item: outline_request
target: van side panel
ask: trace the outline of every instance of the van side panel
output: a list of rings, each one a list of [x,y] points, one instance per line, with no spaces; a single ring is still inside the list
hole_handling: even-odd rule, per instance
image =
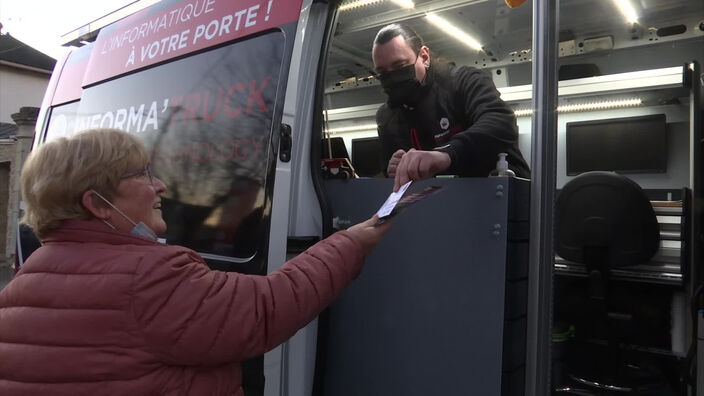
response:
[[[89,44],[73,51],[69,56],[64,66],[60,71],[60,76],[55,93],[50,104],[53,106],[80,99],[82,91],[82,83],[88,64],[89,59],[93,49],[93,44]]]
[[[324,31],[320,26],[324,26],[328,10],[327,4],[305,0],[302,6],[294,43],[283,111],[282,122],[291,126],[292,136],[291,162],[278,161],[276,168],[276,181],[272,211],[268,268],[269,272],[278,269],[287,258],[287,237],[320,235],[320,211],[311,180],[310,163],[310,151],[313,111],[313,99],[315,92],[317,68]],[[265,354],[264,364],[266,377],[265,396],[275,396],[282,395],[301,396],[312,395],[317,339],[317,318],[300,330],[284,344]]]
[[[301,6],[301,1],[245,0],[232,1],[222,0],[186,0],[169,7],[150,7],[120,21],[101,31],[95,43],[96,48],[90,60],[83,84],[85,86],[119,75],[236,39],[251,35],[298,20]]]

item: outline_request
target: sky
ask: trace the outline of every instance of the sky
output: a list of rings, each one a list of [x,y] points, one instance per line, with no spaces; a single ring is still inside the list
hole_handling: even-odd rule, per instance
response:
[[[8,33],[17,39],[50,56],[57,58],[68,50],[61,46],[61,36],[111,12],[135,1],[136,0],[0,0],[0,22],[3,26],[2,33]]]

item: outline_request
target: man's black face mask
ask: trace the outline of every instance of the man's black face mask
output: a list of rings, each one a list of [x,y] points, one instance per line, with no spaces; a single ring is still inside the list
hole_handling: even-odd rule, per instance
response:
[[[395,105],[404,104],[411,105],[416,103],[421,84],[417,79],[415,73],[415,64],[410,64],[399,69],[383,73],[378,76],[385,93],[388,95],[388,99],[390,103]]]

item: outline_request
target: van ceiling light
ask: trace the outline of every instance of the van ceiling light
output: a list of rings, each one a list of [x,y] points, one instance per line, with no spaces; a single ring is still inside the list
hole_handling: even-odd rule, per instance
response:
[[[391,0],[391,2],[399,6],[400,7],[408,9],[411,9],[415,7],[415,4],[410,0]]]
[[[364,124],[362,125],[356,125],[345,127],[331,128],[326,132],[332,134],[350,132],[373,130],[376,131],[377,129],[377,124]]]
[[[338,9],[339,11],[343,11],[362,7],[382,2],[384,0],[355,0],[357,1],[353,1],[342,4]]]
[[[521,109],[519,110],[515,110],[514,113],[516,117],[532,116],[533,110],[531,109]]]
[[[596,102],[579,104],[557,106],[557,112],[559,113],[576,112],[581,111],[602,110],[638,106],[642,104],[642,100],[639,98],[633,98],[635,99],[620,100]],[[514,111],[514,113],[517,117],[528,116],[532,115],[533,111],[532,109],[522,109]]]
[[[449,35],[456,38],[468,46],[478,51],[482,51],[482,45],[475,39],[460,29],[450,23],[445,19],[433,13],[429,13],[425,15],[429,22],[430,22],[443,31]]]
[[[638,16],[630,0],[613,0],[613,1],[619,10],[623,15],[626,19],[629,24],[634,24],[638,22]]]
[[[577,104],[558,106],[557,111],[560,112],[571,112],[582,111],[597,110],[630,107],[638,106],[642,104],[642,100],[639,98],[634,98],[634,99],[607,101],[589,103]]]

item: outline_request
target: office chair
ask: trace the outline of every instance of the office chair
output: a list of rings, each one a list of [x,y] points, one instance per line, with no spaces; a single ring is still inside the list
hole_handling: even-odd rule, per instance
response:
[[[321,138],[321,169],[323,173],[323,177],[327,179],[349,179],[357,177],[355,171],[349,159],[349,155],[342,137]]]
[[[637,392],[640,385],[653,379],[642,373],[636,373],[623,362],[618,347],[620,329],[626,327],[631,315],[614,311],[609,297],[611,269],[641,264],[649,260],[659,248],[659,226],[652,206],[642,189],[633,181],[623,176],[609,172],[587,172],[576,177],[566,184],[557,198],[555,210],[555,252],[566,260],[584,264],[588,272],[587,294],[597,320],[607,323],[608,353],[598,377],[590,379],[582,377],[572,378],[585,385],[617,392]]]

